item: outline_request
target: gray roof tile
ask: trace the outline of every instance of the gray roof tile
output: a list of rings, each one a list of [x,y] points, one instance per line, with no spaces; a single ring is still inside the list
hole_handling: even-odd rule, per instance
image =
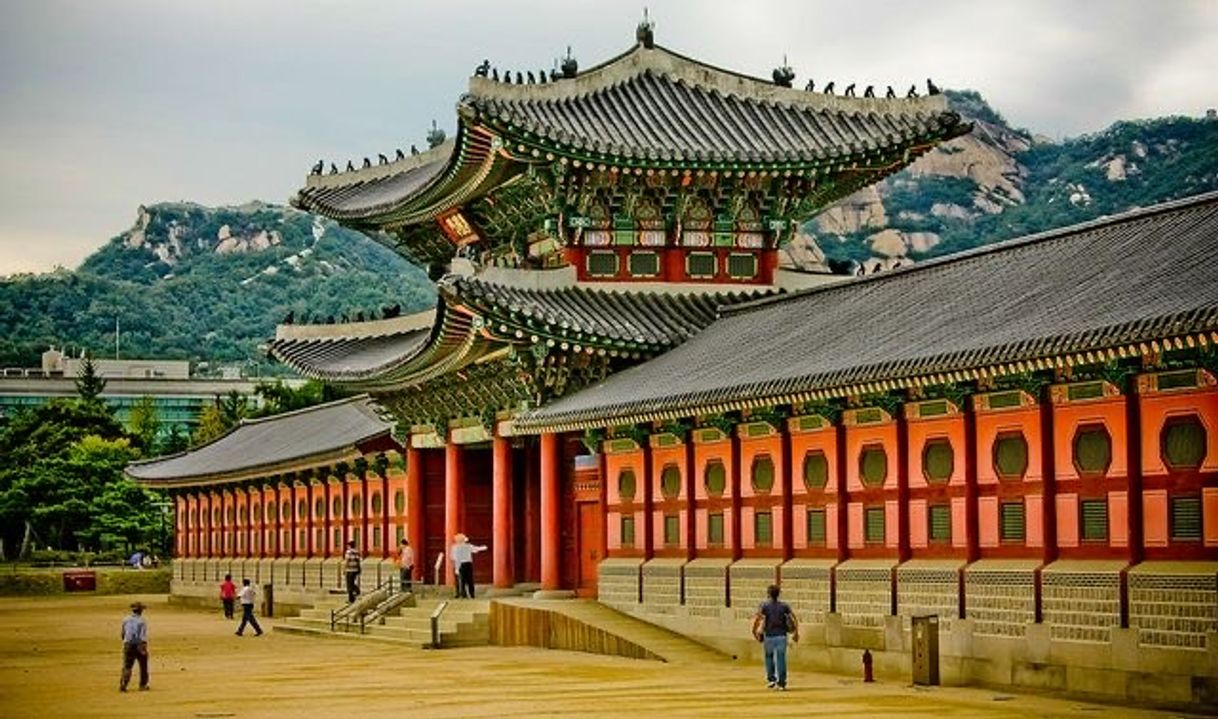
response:
[[[186,452],[131,464],[125,469],[129,477],[151,486],[173,486],[180,483],[197,483],[244,476],[261,469],[271,474],[297,465],[308,464],[314,457],[320,465],[340,453],[353,453],[358,444],[389,435],[392,425],[380,418],[368,397],[361,396],[265,418],[246,420],[216,440]]]

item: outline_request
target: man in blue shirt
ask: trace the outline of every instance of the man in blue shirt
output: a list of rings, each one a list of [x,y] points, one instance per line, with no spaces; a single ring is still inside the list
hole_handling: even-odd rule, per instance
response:
[[[796,618],[789,606],[778,600],[780,589],[777,585],[770,585],[767,591],[769,599],[760,605],[754,617],[752,632],[755,638],[763,643],[764,656],[767,684],[769,688],[785,691],[787,683],[787,667],[786,663],[787,635],[791,634],[792,641],[799,642],[799,630]]]
[[[121,627],[121,636],[123,644],[123,662],[120,683],[120,691],[126,692],[134,663],[138,661],[140,670],[140,676],[139,687],[141,691],[149,689],[148,655],[148,649],[147,645],[148,633],[147,625],[142,613],[145,607],[141,602],[135,602],[130,605],[132,613],[123,620]]]

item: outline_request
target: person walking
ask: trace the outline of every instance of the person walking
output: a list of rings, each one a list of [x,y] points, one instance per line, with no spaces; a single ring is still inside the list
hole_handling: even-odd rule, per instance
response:
[[[239,595],[243,613],[242,619],[235,633],[238,636],[243,636],[244,629],[247,625],[252,626],[256,633],[256,636],[261,636],[263,632],[254,614],[254,607],[256,594],[249,579],[245,578]]]
[[[347,594],[349,603],[354,602],[359,593],[359,578],[361,571],[361,558],[354,541],[348,541],[344,556],[344,564]]]
[[[406,592],[412,592],[412,577],[414,562],[414,555],[413,550],[408,540],[403,538],[400,544],[398,559],[400,578],[401,591]]]
[[[120,681],[120,691],[126,693],[134,663],[138,662],[140,672],[139,687],[140,691],[149,690],[148,651],[148,630],[146,621],[143,615],[144,605],[138,601],[130,604],[131,614],[124,619],[121,626],[121,636],[123,644],[123,660]]]
[[[225,618],[230,620],[234,618],[234,604],[236,596],[236,587],[232,580],[231,574],[226,574],[224,580],[220,586],[220,596],[222,603]]]
[[[451,556],[456,577],[458,598],[474,598],[475,594],[473,567],[473,553],[485,551],[488,547],[481,545],[472,545],[466,535],[462,533],[457,533],[454,538],[454,543],[451,549]]]
[[[752,631],[755,638],[763,643],[764,661],[768,688],[786,691],[787,685],[787,667],[786,658],[788,634],[794,642],[799,642],[799,631],[798,622],[789,605],[779,600],[780,588],[776,585],[770,585],[767,590],[768,600],[759,606],[753,620]]]

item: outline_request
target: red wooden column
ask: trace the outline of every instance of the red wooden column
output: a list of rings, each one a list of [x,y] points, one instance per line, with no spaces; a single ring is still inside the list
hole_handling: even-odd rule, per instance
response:
[[[461,448],[449,435],[445,445],[445,532],[444,536],[445,558],[445,586],[455,586],[455,578],[454,571],[448,551],[456,534],[463,531],[462,526],[463,493],[464,483],[462,473]]]
[[[541,591],[559,590],[561,582],[560,563],[561,532],[560,521],[560,469],[558,436],[550,431],[540,436],[541,540]]]
[[[423,582],[426,568],[433,560],[426,556],[425,545],[421,452],[411,444],[409,436],[406,442],[405,456],[406,468],[406,535],[415,553],[414,580]]]
[[[511,512],[511,486],[512,482],[511,459],[511,450],[509,440],[496,431],[493,438],[492,451],[492,515],[493,537],[493,586],[497,588],[510,588],[514,585],[511,560],[512,539]]]
[[[388,471],[383,464],[378,464],[378,470],[377,474],[379,478],[381,502],[381,533],[382,559],[390,558],[391,554],[391,546],[392,536],[390,524],[390,488],[388,476]]]

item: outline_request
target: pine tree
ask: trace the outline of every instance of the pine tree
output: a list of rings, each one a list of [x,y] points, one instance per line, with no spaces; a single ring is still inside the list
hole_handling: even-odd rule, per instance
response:
[[[96,368],[91,357],[86,355],[83,360],[75,385],[79,396],[83,403],[91,405],[102,404],[101,395],[105,389],[107,382],[96,373]]]

